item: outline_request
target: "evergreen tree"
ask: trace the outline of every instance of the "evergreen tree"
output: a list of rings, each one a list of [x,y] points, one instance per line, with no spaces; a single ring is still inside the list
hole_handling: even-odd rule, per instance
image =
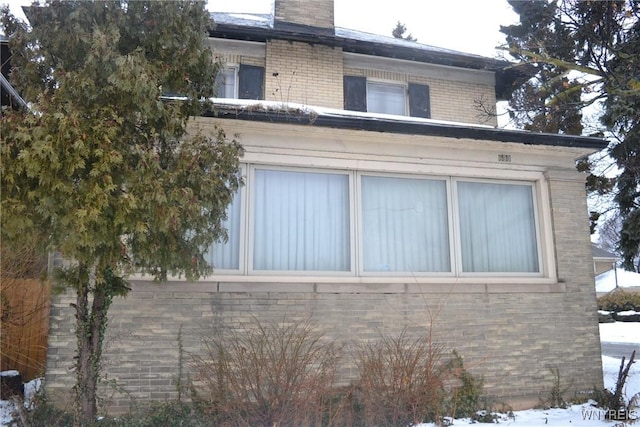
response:
[[[550,132],[581,133],[580,113],[585,107],[596,103],[602,107],[601,124],[593,133],[610,137],[612,141],[608,152],[620,171],[617,181],[601,176],[590,175],[587,188],[603,193],[612,190],[622,220],[618,246],[626,269],[636,269],[634,260],[640,255],[640,37],[640,0],[596,1],[564,0],[553,1],[508,0],[512,7],[520,16],[520,24],[501,28],[507,36],[509,53],[535,70],[534,77],[523,86],[514,90],[509,104],[512,117],[527,129]],[[583,161],[578,166],[580,171],[589,169],[589,162]],[[593,213],[592,218],[597,219],[598,215]]]
[[[394,38],[403,39],[409,41],[415,42],[418,40],[414,37],[413,37],[411,33],[410,33],[406,35],[405,34],[407,30],[406,26],[399,21],[398,21],[395,28],[392,31],[392,35]]]
[[[11,42],[13,72],[10,80],[30,105],[30,110],[2,111],[1,157],[2,161],[1,230],[3,247],[44,232],[48,250],[58,252],[71,264],[59,272],[58,284],[75,291],[77,354],[75,365],[78,413],[81,425],[93,425],[96,414],[96,395],[108,309],[114,297],[128,294],[127,272],[134,270],[164,281],[169,273],[195,279],[211,271],[202,254],[212,242],[226,238],[221,222],[239,184],[238,158],[243,151],[237,142],[228,140],[221,128],[211,137],[187,132],[188,119],[208,107],[203,100],[211,96],[216,69],[211,51],[204,46],[210,20],[203,1],[53,1],[40,8],[34,4],[29,11],[30,27],[12,17],[6,7],[2,11],[2,22]],[[181,96],[165,97],[168,92]]]

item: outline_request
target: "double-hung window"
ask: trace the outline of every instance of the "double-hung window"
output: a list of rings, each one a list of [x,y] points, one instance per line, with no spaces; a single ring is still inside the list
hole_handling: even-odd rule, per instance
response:
[[[215,87],[214,85],[216,97],[221,98],[238,98],[237,73],[238,68],[234,67],[228,67],[220,70],[216,76]]]
[[[401,115],[406,115],[407,104],[406,97],[407,90],[405,85],[401,84],[386,83],[371,81],[367,81],[367,112]]]
[[[461,177],[439,177],[332,170],[252,166],[248,168],[245,187],[241,189],[228,209],[228,218],[224,225],[229,228],[229,241],[214,245],[207,256],[216,271],[255,274],[275,273],[308,275],[323,274],[373,276],[377,275],[464,276],[506,275],[513,276],[542,276],[540,235],[534,182],[466,179]]]
[[[372,80],[362,76],[345,76],[343,78],[343,87],[344,109],[355,111],[391,114],[423,118],[431,118],[430,90],[428,85],[410,82],[383,82]]]
[[[215,96],[219,98],[246,99],[264,99],[264,77],[265,71],[264,67],[242,64],[231,67],[226,67],[219,71],[214,82]]]

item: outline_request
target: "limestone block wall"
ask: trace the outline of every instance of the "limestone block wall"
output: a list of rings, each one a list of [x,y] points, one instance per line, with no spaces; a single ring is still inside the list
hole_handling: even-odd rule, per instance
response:
[[[383,334],[398,334],[405,328],[412,334],[425,334],[432,327],[434,340],[449,350],[457,350],[473,373],[485,376],[485,395],[518,407],[536,405],[540,395],[549,391],[553,380],[552,369],[559,369],[562,383],[571,387],[566,396],[591,390],[594,385],[601,385],[600,350],[594,288],[591,268],[583,178],[570,172],[550,172],[548,178],[550,190],[559,282],[557,286],[479,283],[451,285],[400,283],[360,286],[336,283],[272,283],[178,282],[159,284],[135,282],[130,296],[115,300],[111,310],[104,356],[104,375],[110,380],[102,383],[103,402],[113,413],[127,411],[133,404],[144,405],[152,401],[178,398],[179,365],[178,336],[183,337],[185,380],[190,368],[190,355],[202,352],[202,339],[221,327],[244,327],[255,318],[262,322],[296,321],[311,318],[327,337],[346,344],[347,353],[340,370],[340,378],[345,384],[356,379],[356,369],[347,351],[362,340],[375,340]],[[72,366],[75,343],[71,294],[53,298],[46,384],[47,395],[61,402],[73,384]]]

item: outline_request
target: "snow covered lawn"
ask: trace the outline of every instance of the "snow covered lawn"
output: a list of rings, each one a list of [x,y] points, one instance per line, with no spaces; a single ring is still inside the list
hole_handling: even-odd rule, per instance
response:
[[[583,405],[575,405],[565,409],[534,410],[516,411],[512,417],[502,416],[499,420],[499,425],[525,427],[569,426],[576,427],[614,427],[615,423],[604,420],[605,414],[603,410],[591,407],[588,403]],[[600,324],[600,334],[602,342],[629,343],[640,343],[640,323],[634,322],[617,322],[613,323]],[[615,385],[616,378],[620,365],[620,359],[603,356],[602,361],[606,388],[612,389]],[[632,368],[625,392],[627,400],[640,392],[640,363],[636,363]],[[12,403],[8,401],[0,401],[0,426],[6,426],[11,420]],[[28,399],[40,385],[39,379],[28,384],[25,388],[25,395]],[[458,419],[453,421],[453,426],[468,426],[471,422],[467,419]],[[640,420],[640,407],[633,416]],[[430,427],[434,424],[421,424],[421,427]],[[640,360],[640,353],[637,358]]]
[[[616,322],[612,323],[600,323],[600,334],[602,342],[625,343],[640,343],[640,322]],[[640,360],[640,355],[637,356]]]
[[[9,400],[0,400],[0,426],[7,426],[12,420],[12,412],[14,412],[14,402]],[[41,379],[35,379],[25,384],[24,391],[25,395],[25,399],[24,404],[25,408],[29,408],[30,403],[38,390],[40,389],[41,385]]]

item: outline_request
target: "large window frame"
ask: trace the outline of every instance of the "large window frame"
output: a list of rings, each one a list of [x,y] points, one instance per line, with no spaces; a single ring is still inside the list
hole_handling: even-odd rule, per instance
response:
[[[535,182],[511,180],[507,179],[478,179],[463,177],[451,177],[453,192],[451,199],[454,206],[455,213],[454,218],[454,227],[455,234],[454,239],[455,245],[456,272],[459,277],[542,277],[544,273],[544,260],[542,244],[541,225],[541,220],[539,212],[538,195],[537,185]],[[529,187],[531,191],[531,197],[535,244],[536,260],[538,272],[527,272],[523,271],[515,272],[498,272],[464,271],[462,249],[463,246],[461,232],[461,225],[458,188],[460,182],[470,183],[510,185],[525,187]]]
[[[245,225],[250,231],[246,240],[249,244],[246,250],[247,260],[247,264],[245,268],[249,275],[311,275],[350,276],[354,276],[354,267],[356,264],[354,242],[355,237],[354,222],[354,213],[355,209],[354,202],[354,188],[353,175],[348,171],[343,171],[331,169],[300,168],[254,165],[249,168],[249,188],[247,201],[250,205],[249,210],[248,220]],[[256,226],[256,210],[254,205],[256,174],[256,170],[293,172],[319,174],[341,175],[348,177],[348,206],[349,212],[347,213],[349,220],[349,247],[348,251],[349,255],[349,269],[344,271],[339,270],[333,271],[311,270],[274,270],[256,269],[254,265],[254,250],[255,236],[253,232]]]
[[[214,275],[248,276],[261,277],[275,276],[286,277],[334,277],[338,280],[348,277],[360,278],[366,280],[396,277],[436,278],[457,280],[474,278],[482,280],[488,277],[503,278],[541,279],[553,277],[548,242],[548,219],[541,212],[544,208],[539,202],[545,197],[544,188],[539,179],[515,179],[508,177],[487,178],[433,174],[348,170],[327,168],[250,164],[243,167],[246,175],[246,183],[236,196],[240,198],[242,219],[240,232],[240,265],[238,270],[215,270]],[[254,205],[256,170],[264,170],[341,175],[348,176],[349,260],[349,267],[347,271],[262,270],[254,268],[254,245],[255,209]],[[446,193],[450,267],[449,271],[420,272],[412,271],[364,271],[364,255],[362,197],[362,177],[440,181],[445,183]],[[537,265],[537,272],[463,272],[457,186],[459,182],[465,182],[513,185],[529,187],[531,191]]]
[[[358,230],[357,234],[358,238],[358,275],[364,277],[418,276],[433,277],[451,277],[455,276],[454,270],[455,260],[455,254],[453,242],[454,236],[452,224],[453,224],[453,212],[451,208],[451,181],[445,176],[441,176],[437,175],[431,176],[412,174],[386,173],[360,171],[356,173],[358,194],[357,198],[358,206],[357,210],[358,222],[357,221]],[[449,271],[425,271],[421,272],[413,271],[368,271],[365,267],[365,255],[366,245],[364,241],[365,228],[365,222],[363,206],[363,191],[362,180],[367,177],[396,179],[419,180],[443,182],[445,186],[445,193],[447,208],[446,219],[448,228],[447,232],[448,244]]]

